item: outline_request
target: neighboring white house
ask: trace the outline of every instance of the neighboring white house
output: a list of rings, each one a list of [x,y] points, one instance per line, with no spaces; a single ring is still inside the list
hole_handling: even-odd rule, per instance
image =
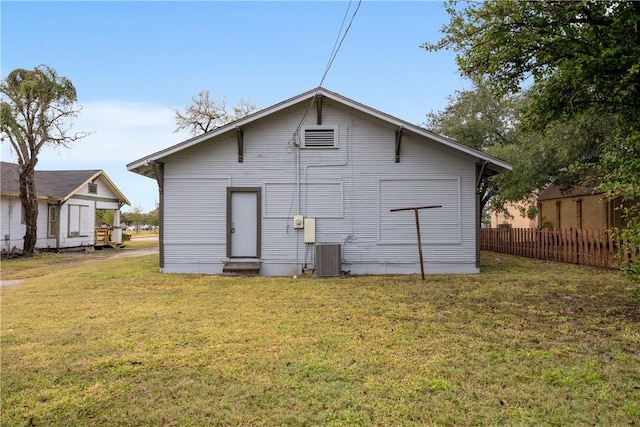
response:
[[[239,261],[252,262],[263,275],[293,275],[311,269],[321,276],[347,271],[353,274],[400,274],[420,272],[414,211],[391,212],[391,209],[435,205],[443,207],[418,211],[426,273],[474,273],[479,271],[479,241],[480,217],[476,190],[484,177],[512,169],[507,163],[322,88],[317,88],[209,132],[127,164],[128,170],[157,180],[160,194],[160,269],[164,272],[220,274]]]
[[[38,209],[37,241],[36,248],[51,250],[84,246],[92,246],[96,244],[96,226],[101,224],[95,224],[96,209],[112,210],[114,219],[109,235],[111,243],[122,243],[122,234],[120,228],[120,208],[125,204],[130,205],[129,201],[102,170],[77,170],[43,171],[35,171],[37,197],[39,202]],[[19,195],[18,164],[0,162],[1,180],[0,235],[2,239],[2,252],[10,252],[14,247],[22,249],[24,242],[25,227],[23,210]]]

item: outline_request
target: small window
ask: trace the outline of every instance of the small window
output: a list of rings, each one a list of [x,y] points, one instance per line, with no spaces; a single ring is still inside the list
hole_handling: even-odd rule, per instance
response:
[[[307,148],[337,148],[337,127],[326,126],[308,127],[303,129],[302,147]]]
[[[54,205],[49,205],[48,208],[48,237],[55,237],[57,233],[57,207]]]
[[[93,183],[93,182],[88,184],[88,192],[91,194],[97,194],[97,183]]]
[[[583,213],[582,204],[582,200],[576,200],[576,220],[577,228],[581,229],[582,227]]]

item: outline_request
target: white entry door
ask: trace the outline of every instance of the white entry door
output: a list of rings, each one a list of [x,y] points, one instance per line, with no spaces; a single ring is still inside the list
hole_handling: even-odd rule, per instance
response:
[[[252,188],[229,188],[228,207],[230,211],[228,228],[228,240],[230,248],[228,248],[228,256],[232,257],[251,258],[259,258],[260,254],[260,189]]]

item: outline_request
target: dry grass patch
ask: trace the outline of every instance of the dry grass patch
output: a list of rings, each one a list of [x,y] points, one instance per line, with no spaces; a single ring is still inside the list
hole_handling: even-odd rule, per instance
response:
[[[97,262],[64,264],[55,259],[48,267],[38,264],[38,274],[3,265],[3,279],[24,278],[23,285],[2,290],[2,425],[365,425],[632,424],[640,418],[640,337],[638,301],[615,273],[487,253],[482,274],[465,276],[429,276],[425,284],[416,276],[357,277],[340,280],[273,278],[244,278],[160,274],[153,256]]]

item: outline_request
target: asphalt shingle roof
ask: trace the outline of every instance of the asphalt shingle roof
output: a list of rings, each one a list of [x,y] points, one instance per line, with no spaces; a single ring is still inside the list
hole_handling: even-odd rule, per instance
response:
[[[36,170],[35,174],[36,188],[38,197],[46,197],[56,199],[63,199],[70,195],[73,191],[93,177],[101,172],[101,170],[76,170],[40,171]],[[1,193],[15,194],[19,194],[18,170],[18,165],[6,162],[0,162],[1,188]]]
[[[555,185],[551,185],[540,193],[538,200],[548,200],[566,197],[574,197],[598,194],[602,193],[602,191],[597,191],[594,187],[586,186],[579,186],[570,190],[565,191],[559,186]]]

